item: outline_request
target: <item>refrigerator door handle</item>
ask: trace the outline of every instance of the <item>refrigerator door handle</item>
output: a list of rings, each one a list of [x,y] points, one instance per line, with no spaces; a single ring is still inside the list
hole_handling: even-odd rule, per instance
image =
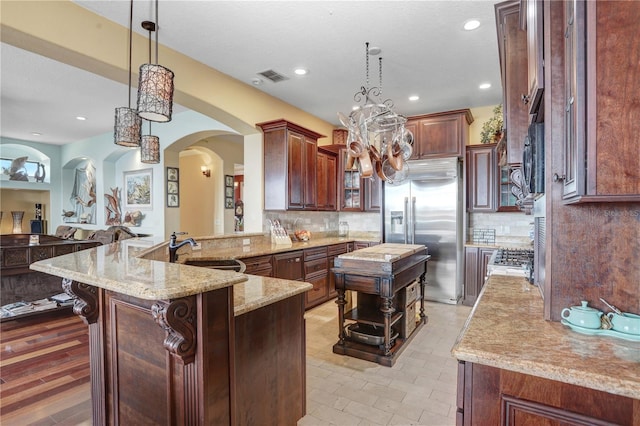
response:
[[[412,227],[411,236],[411,244],[415,244],[416,224],[416,197],[412,197],[411,223]]]
[[[408,205],[409,201],[408,197],[405,197],[404,200],[404,244],[407,244],[408,240],[409,219],[408,214],[407,216],[408,210]]]

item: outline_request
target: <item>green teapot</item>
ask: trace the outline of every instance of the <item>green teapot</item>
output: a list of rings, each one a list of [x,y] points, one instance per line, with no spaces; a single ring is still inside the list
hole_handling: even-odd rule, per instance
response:
[[[594,308],[588,306],[588,301],[581,301],[581,306],[573,306],[569,308],[564,308],[561,313],[562,318],[574,325],[585,328],[596,329],[601,328],[601,317],[604,313]]]

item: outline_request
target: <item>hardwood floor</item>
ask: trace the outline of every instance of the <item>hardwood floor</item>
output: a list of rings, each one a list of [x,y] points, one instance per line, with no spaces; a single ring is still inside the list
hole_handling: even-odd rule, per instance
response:
[[[64,314],[46,318],[34,317],[4,322],[0,326],[0,422],[3,426],[35,424],[40,425],[68,425],[91,424],[90,385],[88,347],[88,329],[80,318],[68,312]]]

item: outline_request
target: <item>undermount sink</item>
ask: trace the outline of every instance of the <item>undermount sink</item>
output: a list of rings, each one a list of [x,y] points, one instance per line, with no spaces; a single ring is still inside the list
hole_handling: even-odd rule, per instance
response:
[[[233,259],[227,260],[188,260],[183,263],[186,265],[209,268],[211,269],[228,270],[232,270],[236,272],[243,273],[246,269],[246,265],[242,261]]]

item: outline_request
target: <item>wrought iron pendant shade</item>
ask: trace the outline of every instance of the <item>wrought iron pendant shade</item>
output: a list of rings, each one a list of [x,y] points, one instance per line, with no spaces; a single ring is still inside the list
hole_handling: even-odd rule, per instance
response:
[[[150,21],[144,21],[141,26],[149,32],[149,63],[141,65],[139,71],[139,78],[137,102],[137,107],[138,113],[143,119],[156,122],[167,122],[172,120],[172,110],[174,87],[174,73],[169,69],[159,64],[158,55],[158,34],[159,30],[158,11],[158,0],[155,0],[155,23]],[[155,64],[151,63],[151,33],[155,31]]]
[[[132,31],[133,9],[133,0],[131,0],[130,5],[129,36],[128,80],[128,90],[127,94],[128,100],[128,107],[116,107],[115,112],[114,139],[114,143],[121,146],[130,147],[136,147],[140,146],[141,132],[141,120],[136,110],[131,108],[131,85],[132,51]]]
[[[146,120],[157,122],[167,122],[171,120],[174,85],[173,80],[174,74],[170,69],[158,64],[142,64],[139,70],[139,79],[137,103],[138,110],[138,114]]]
[[[114,142],[118,145],[128,147],[138,147],[141,143],[141,123],[142,121],[136,110],[126,107],[117,107],[115,111]]]
[[[158,164],[160,161],[160,146],[159,137],[152,135],[143,135],[141,139],[141,162],[149,164]]]

